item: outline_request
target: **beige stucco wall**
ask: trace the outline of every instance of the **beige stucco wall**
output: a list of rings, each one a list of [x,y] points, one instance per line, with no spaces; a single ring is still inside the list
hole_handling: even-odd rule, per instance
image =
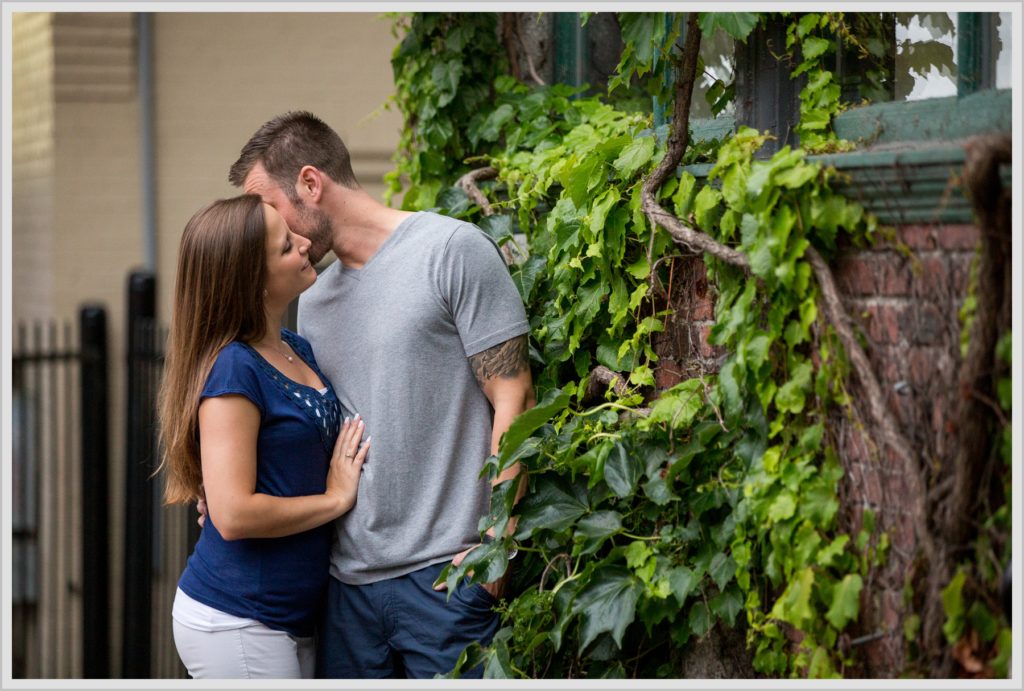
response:
[[[51,17],[48,13],[15,13],[12,17],[12,120],[12,308],[14,320],[50,316],[52,308],[53,281],[49,279],[49,259],[53,251],[54,237],[52,233],[54,197],[54,146],[53,53]]]
[[[143,222],[135,15],[128,13],[16,13],[12,23],[12,174],[12,315],[14,323],[35,319],[73,319],[84,301],[104,303],[108,309],[108,335],[110,346],[110,470],[112,674],[120,674],[121,581],[123,572],[125,295],[127,274],[146,262]],[[225,178],[243,143],[266,119],[290,109],[312,110],[338,130],[351,149],[356,174],[366,189],[380,198],[401,125],[399,115],[381,108],[393,90],[389,58],[396,41],[390,31],[390,21],[372,13],[153,13],[152,81],[156,170],[156,264],[159,320],[168,323],[178,243],[185,222],[196,209],[213,199],[238,193]],[[81,668],[80,658],[47,662],[41,676],[76,676]]]
[[[396,42],[390,31],[390,22],[376,13],[171,13],[155,15],[155,73],[159,246],[159,310],[168,315],[177,247],[185,223],[194,211],[213,199],[239,193],[227,181],[227,170],[250,135],[268,119],[287,110],[302,109],[313,111],[338,131],[351,150],[354,169],[364,188],[379,197],[383,192],[382,175],[392,168],[389,159],[397,144],[401,120],[395,111],[378,112],[392,92],[390,54]]]

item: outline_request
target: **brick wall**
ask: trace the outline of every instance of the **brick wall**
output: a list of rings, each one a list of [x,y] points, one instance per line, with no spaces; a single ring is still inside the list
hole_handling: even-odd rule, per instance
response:
[[[889,238],[868,249],[843,248],[832,266],[843,302],[863,338],[863,344],[898,426],[924,459],[944,458],[953,429],[949,420],[954,414],[961,325],[958,314],[968,290],[970,269],[981,235],[974,225],[903,225]],[[917,547],[907,498],[910,488],[898,462],[876,448],[870,433],[844,410],[833,411],[830,427],[847,472],[841,484],[842,520],[847,530],[859,530],[864,509],[875,511],[877,530],[886,532],[892,544],[885,566],[869,575],[862,596],[861,629],[851,635],[873,637],[865,643],[866,676],[902,668],[904,662],[902,614],[915,608],[904,603],[903,590]],[[656,335],[654,346],[660,358],[654,371],[660,391],[697,374],[716,371],[724,351],[706,343],[713,322],[714,294],[707,283],[704,265],[698,258],[689,257],[670,260],[671,304],[676,312],[666,320],[666,331]]]
[[[866,350],[896,423],[920,457],[935,464],[948,455],[956,407],[957,377],[961,323],[958,314],[968,290],[970,270],[981,233],[972,225],[910,225],[898,227],[895,238],[867,250],[845,252],[833,266],[847,309],[864,334]],[[868,670],[900,669],[905,658],[900,615],[915,612],[917,605],[904,603],[904,584],[914,566],[912,559],[917,547],[908,498],[910,487],[899,463],[874,447],[870,434],[859,431],[856,423],[839,414],[832,419],[846,473],[842,487],[844,518],[850,528],[859,529],[865,508],[876,513],[878,530],[886,532],[893,546],[883,567],[872,573],[862,595],[861,635],[881,635],[864,646]]]

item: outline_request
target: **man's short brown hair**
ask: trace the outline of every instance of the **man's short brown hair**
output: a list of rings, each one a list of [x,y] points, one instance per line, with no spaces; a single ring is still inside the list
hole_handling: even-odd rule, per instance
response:
[[[291,111],[274,118],[262,125],[243,147],[238,159],[231,167],[228,178],[233,185],[241,186],[257,162],[261,163],[269,176],[276,181],[291,200],[295,201],[296,194],[294,186],[301,168],[310,164],[325,173],[337,183],[349,188],[355,188],[359,186],[352,169],[349,151],[338,134],[319,118],[307,111]]]

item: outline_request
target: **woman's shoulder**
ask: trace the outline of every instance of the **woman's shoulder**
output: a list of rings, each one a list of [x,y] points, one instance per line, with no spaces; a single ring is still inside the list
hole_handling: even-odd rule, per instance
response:
[[[219,351],[214,360],[214,367],[223,366],[252,365],[254,359],[251,347],[240,341],[232,341],[226,345]]]
[[[239,341],[232,341],[223,347],[215,357],[210,373],[207,379],[207,389],[219,389],[231,384],[245,383],[254,384],[259,374],[259,369],[253,352],[250,346]]]

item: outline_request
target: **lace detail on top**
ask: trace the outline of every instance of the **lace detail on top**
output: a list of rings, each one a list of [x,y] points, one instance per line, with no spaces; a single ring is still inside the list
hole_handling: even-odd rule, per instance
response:
[[[304,413],[318,429],[323,446],[329,454],[333,451],[334,445],[340,430],[342,415],[342,407],[329,381],[320,370],[312,356],[312,351],[292,333],[283,329],[280,336],[317,375],[326,386],[326,392],[322,393],[315,388],[293,381],[270,364],[261,354],[248,344],[242,344],[254,354],[256,361],[285,397]]]

